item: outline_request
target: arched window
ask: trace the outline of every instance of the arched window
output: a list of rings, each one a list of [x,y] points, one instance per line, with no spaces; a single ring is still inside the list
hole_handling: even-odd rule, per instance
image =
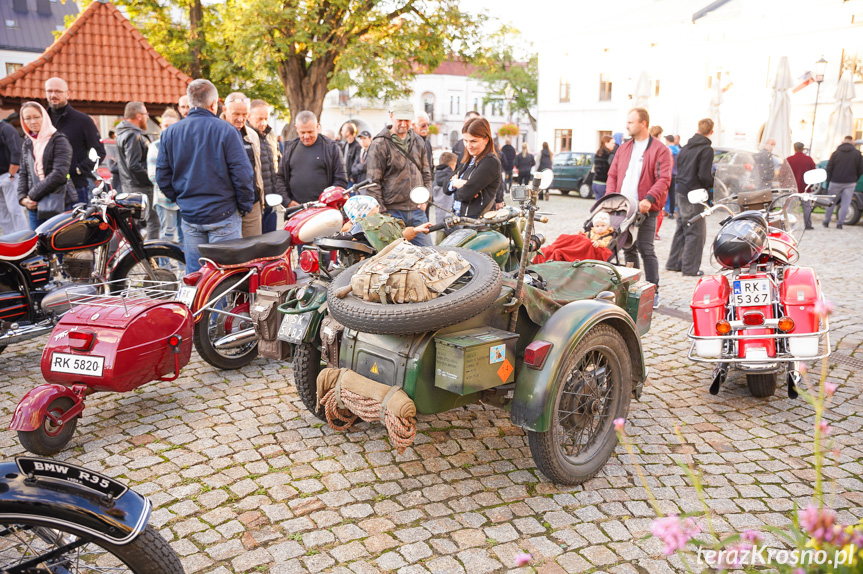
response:
[[[422,94],[422,99],[424,110],[428,115],[431,122],[435,121],[434,113],[435,103],[436,99],[434,94],[430,92],[426,92]]]
[[[454,130],[450,132],[450,147],[452,148],[459,139],[460,135],[458,131]]]

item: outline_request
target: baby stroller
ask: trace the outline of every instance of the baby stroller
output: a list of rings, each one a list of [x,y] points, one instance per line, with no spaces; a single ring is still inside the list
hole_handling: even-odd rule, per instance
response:
[[[638,211],[637,206],[621,194],[613,193],[604,196],[595,202],[591,209],[589,216],[584,224],[584,232],[588,234],[592,226],[592,219],[597,213],[604,212],[610,216],[610,225],[614,230],[611,242],[608,243],[608,248],[613,254],[611,262],[619,266],[619,250],[631,247],[635,240],[635,234],[629,230],[632,225],[638,226],[646,217]]]

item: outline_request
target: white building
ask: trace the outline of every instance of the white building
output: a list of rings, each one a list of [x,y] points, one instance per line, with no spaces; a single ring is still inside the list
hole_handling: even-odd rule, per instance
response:
[[[460,137],[465,114],[472,110],[478,111],[488,119],[494,134],[508,119],[508,104],[504,99],[483,105],[484,99],[487,95],[483,82],[470,76],[472,69],[460,63],[445,62],[432,73],[416,75],[409,98],[416,111],[424,110],[429,114],[432,124],[437,127],[438,133],[430,137],[434,149],[449,149]],[[367,130],[374,135],[380,132],[389,121],[388,102],[354,97],[348,92],[333,90],[327,94],[321,119],[322,129],[337,132],[346,121],[354,122],[360,131]],[[520,127],[520,136],[512,138],[512,145],[517,146],[526,141],[533,150],[536,141],[528,119],[524,115],[514,114],[511,121]]]
[[[548,34],[553,39],[539,46],[538,141],[547,141],[554,150],[596,151],[602,133],[624,132],[626,112],[634,106],[637,80],[645,72],[649,80],[650,96],[647,103],[652,125],[660,124],[666,134],[681,134],[683,143],[695,132],[699,118],[707,117],[716,81],[724,91],[720,110],[721,132],[712,136],[715,147],[757,147],[770,106],[776,69],[781,56],[788,56],[794,86],[806,72],[816,73],[816,62],[823,57],[828,61],[815,110],[816,82],[791,94],[791,139],[809,145],[815,115],[813,157],[826,158],[836,145],[827,142],[829,121],[836,104],[834,96],[840,73],[853,74],[856,92],[852,108],[856,119],[853,137],[863,138],[863,29],[863,0],[704,0],[701,4],[687,0],[616,0],[615,9],[589,23],[581,22],[579,35]]]

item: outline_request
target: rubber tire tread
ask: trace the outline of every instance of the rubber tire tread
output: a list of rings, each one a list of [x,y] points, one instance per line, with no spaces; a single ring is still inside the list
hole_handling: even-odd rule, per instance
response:
[[[177,554],[165,539],[152,527],[152,526],[148,525],[142,531],[132,542],[119,546],[95,539],[93,543],[123,561],[134,574],[184,574],[184,570]],[[0,522],[2,526],[17,524],[37,525],[72,534],[79,537],[88,535],[70,527],[44,523],[40,521],[24,519]]]
[[[181,259],[176,258],[176,252],[164,246],[145,246],[145,253],[148,257],[164,257],[180,261],[185,265],[185,253]],[[128,256],[123,262],[115,271],[112,275],[115,280],[126,279],[133,266],[138,263],[132,256]],[[116,292],[122,290],[124,284],[118,283],[111,285],[111,291]],[[177,277],[177,281],[181,281],[182,277]]]
[[[776,373],[758,373],[756,374],[746,374],[748,388],[753,397],[764,398],[773,396],[777,388],[777,378]]]
[[[312,343],[303,343],[295,346],[294,350],[293,371],[294,384],[299,396],[307,410],[325,422],[326,418],[323,408],[319,408],[318,403],[316,380],[321,368],[321,351]]]
[[[194,324],[193,339],[195,348],[200,356],[209,364],[220,369],[229,370],[238,369],[252,362],[258,355],[258,347],[257,342],[247,354],[237,358],[229,359],[221,356],[215,349],[209,339],[208,325],[210,310],[203,312],[200,320]],[[237,276],[229,276],[220,283],[212,292],[207,304],[221,296],[231,286],[237,281]],[[248,294],[248,284],[242,284],[237,289]]]
[[[40,456],[49,456],[59,452],[68,445],[75,433],[79,417],[77,416],[64,426],[59,435],[51,437],[44,433],[44,419],[38,429],[31,431],[18,431],[19,442],[27,451]],[[47,410],[51,411],[61,407],[64,413],[75,404],[69,397],[59,397],[50,403]],[[65,406],[58,405],[61,401]]]
[[[363,262],[356,264],[335,277],[330,286],[327,294],[328,310],[335,320],[347,327],[364,333],[400,335],[420,333],[437,330],[472,318],[493,304],[500,295],[502,278],[500,268],[492,258],[484,253],[456,247],[432,247],[440,251],[454,251],[466,259],[473,267],[474,275],[469,282],[454,293],[443,295],[429,301],[419,303],[383,304],[363,301],[350,293],[343,298],[339,298],[334,294],[342,288],[350,285],[350,280]]]
[[[844,225],[856,225],[860,220],[863,213],[859,207],[855,203],[852,198],[845,220]]]
[[[538,469],[555,484],[578,485],[588,481],[601,471],[614,451],[618,442],[616,433],[612,427],[611,433],[614,438],[606,443],[582,471],[566,470],[557,455],[558,446],[554,441],[553,427],[543,432],[527,431],[530,450]],[[619,332],[609,325],[599,324],[591,329],[564,360],[573,370],[583,356],[601,341],[607,341],[603,344],[614,351],[620,364],[620,379],[621,387],[615,413],[608,419],[626,418],[632,396],[632,364],[627,344]],[[559,395],[563,386],[563,380],[553,398],[556,409]],[[561,371],[562,376],[568,376],[568,371]],[[552,426],[557,414],[553,414]]]

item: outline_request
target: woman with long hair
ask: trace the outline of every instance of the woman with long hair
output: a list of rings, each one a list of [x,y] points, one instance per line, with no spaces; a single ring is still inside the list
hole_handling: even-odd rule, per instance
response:
[[[521,151],[516,157],[514,163],[515,167],[518,171],[518,176],[516,182],[518,184],[526,185],[530,182],[531,174],[531,168],[536,165],[535,159],[528,149],[528,145],[525,141],[521,146]]]
[[[485,118],[479,117],[470,120],[463,125],[462,138],[464,142],[464,152],[459,173],[451,181],[445,193],[454,194],[455,198],[452,210],[460,216],[478,217],[494,206],[496,196],[500,185],[502,169],[501,163],[495,151],[490,125]]]
[[[542,149],[540,153],[537,171],[541,172],[547,169],[551,170],[553,165],[553,154],[550,150],[548,142],[544,142],[542,145]],[[547,201],[550,196],[549,190],[539,191],[539,198],[541,201],[544,197]]]
[[[19,203],[27,209],[31,228],[35,230],[41,224],[72,206],[77,198],[77,193],[73,187],[66,182],[72,159],[72,148],[68,138],[54,127],[46,110],[37,102],[27,102],[21,106],[20,114],[22,127],[27,137],[23,141],[21,159],[22,165],[19,173],[18,190]]]
[[[596,199],[600,199],[605,195],[607,175],[610,165],[610,157],[615,145],[613,138],[607,135],[601,137],[599,148],[594,157],[594,179],[592,185],[592,190]]]

